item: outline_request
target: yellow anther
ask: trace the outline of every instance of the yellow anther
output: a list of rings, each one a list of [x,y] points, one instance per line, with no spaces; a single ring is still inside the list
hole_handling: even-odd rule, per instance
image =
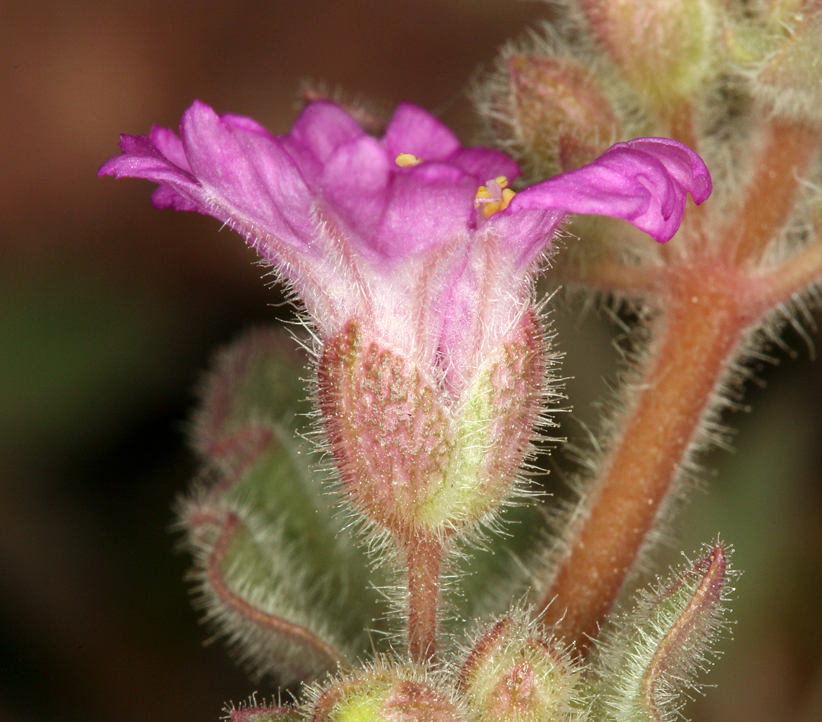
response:
[[[496,213],[507,208],[511,200],[515,196],[515,192],[508,188],[507,189],[508,181],[505,176],[499,176],[489,181],[487,186],[480,186],[475,196],[475,208],[482,207],[482,211],[485,218],[489,218]]]
[[[489,218],[500,210],[501,210],[501,201],[493,201],[488,203],[483,206],[483,214],[485,218]]]
[[[508,206],[516,193],[509,188],[504,188],[502,195],[501,205],[500,210],[505,210]]]
[[[400,153],[396,158],[395,162],[398,166],[403,167],[408,167],[417,165],[421,163],[423,159],[416,157],[410,153]]]

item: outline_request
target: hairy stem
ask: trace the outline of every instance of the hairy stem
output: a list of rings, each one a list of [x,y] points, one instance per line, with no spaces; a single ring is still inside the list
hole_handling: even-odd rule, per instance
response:
[[[762,314],[768,310],[788,301],[791,297],[805,289],[812,284],[822,282],[822,236],[817,235],[807,246],[776,268],[765,270],[753,276],[746,290],[747,295],[750,299],[746,304],[757,314]]]
[[[439,615],[438,611],[440,574],[444,550],[443,543],[437,537],[417,534],[405,543],[405,553],[408,572],[408,619],[407,636],[409,653],[412,660],[419,663],[433,662],[436,653],[436,643]]]
[[[768,126],[768,135],[752,170],[752,182],[748,187],[741,207],[728,227],[727,236],[729,240],[727,245],[737,266],[746,261],[755,262],[759,260],[765,248],[786,222],[795,202],[800,179],[806,176],[819,148],[820,131],[798,123],[774,120]]]
[[[623,430],[600,465],[600,472],[590,490],[551,584],[544,590],[537,608],[546,626],[557,624],[557,634],[584,651],[619,593],[665,502],[735,349],[747,320],[737,305],[736,275],[723,272],[717,264],[707,263],[699,268],[681,269],[672,282],[665,313],[657,319],[654,336],[658,340],[650,350],[637,391],[618,426]]]

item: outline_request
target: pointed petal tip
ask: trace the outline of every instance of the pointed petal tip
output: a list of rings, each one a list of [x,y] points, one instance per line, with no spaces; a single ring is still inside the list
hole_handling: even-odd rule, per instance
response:
[[[186,130],[199,122],[206,121],[218,121],[217,113],[207,104],[199,100],[194,100],[190,106],[183,112],[180,123],[181,134],[185,136]]]
[[[130,155],[146,155],[150,153],[150,149],[153,144],[147,136],[134,136],[126,134],[121,134],[119,138],[119,145],[121,152],[119,155],[111,157],[100,166],[97,173],[97,177],[112,176],[119,178],[129,174],[126,167]]]

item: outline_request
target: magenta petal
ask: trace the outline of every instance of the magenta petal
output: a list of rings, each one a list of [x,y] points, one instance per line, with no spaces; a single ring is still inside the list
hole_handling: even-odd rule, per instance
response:
[[[290,157],[274,137],[238,126],[232,118],[225,120],[217,116],[210,107],[197,101],[184,114],[181,126],[184,147],[193,173],[208,191],[209,199],[234,219],[250,235],[258,238],[270,234],[291,245],[305,245],[312,234],[311,195],[299,171]]]
[[[298,144],[308,151],[321,163],[325,163],[337,148],[366,135],[357,122],[345,111],[334,103],[327,101],[317,101],[307,106],[302,112],[287,136],[287,145]]]
[[[638,138],[627,142],[615,145],[612,149],[624,146],[632,150],[648,153],[652,155],[661,162],[679,185],[691,194],[696,204],[700,204],[709,197],[712,191],[712,183],[710,174],[705,164],[698,154],[682,143],[668,138]]]
[[[412,176],[418,181],[449,184],[450,183],[458,183],[465,180],[469,177],[465,172],[451,163],[437,162],[426,162],[404,169],[398,171],[398,175],[408,176]],[[475,180],[471,177],[469,181],[471,186],[475,186]]]
[[[161,185],[152,193],[151,200],[153,207],[160,209],[169,208],[180,211],[196,211],[205,212],[202,208],[198,208],[198,205],[188,198],[181,195],[168,186]]]
[[[326,163],[321,181],[321,188],[324,199],[353,233],[352,240],[361,250],[375,250],[375,231],[382,217],[387,199],[387,192],[392,174],[392,164],[379,142],[367,135],[357,140],[338,148]]]
[[[185,153],[182,142],[176,133],[170,129],[157,126],[153,126],[150,132],[149,137],[157,148],[166,158],[179,167],[190,172],[190,168]]]
[[[122,135],[120,144],[122,153],[103,164],[98,172],[98,176],[112,175],[117,178],[126,177],[143,178],[167,186],[174,192],[196,203],[204,198],[202,188],[190,172],[177,166],[164,156],[149,137]]]
[[[390,197],[377,236],[379,247],[384,255],[394,258],[418,253],[436,248],[461,233],[467,233],[469,222],[474,214],[473,202],[476,191],[476,181],[470,176],[464,175],[456,168],[446,167],[448,172],[437,164],[425,164],[415,167],[412,173],[395,174]]]
[[[274,138],[267,129],[255,120],[249,117],[235,114],[228,113],[220,116],[222,121],[240,130],[256,133],[267,138]]]
[[[387,127],[383,142],[389,155],[394,158],[401,153],[410,153],[426,161],[443,161],[460,149],[459,140],[447,127],[431,114],[415,105],[408,103],[400,103]]]
[[[555,232],[567,215],[563,210],[543,209],[525,209],[512,214],[498,213],[492,216],[485,226],[486,230],[493,233],[506,240],[504,247],[507,265],[505,271],[514,274],[518,274],[526,270],[541,253],[549,248]]]
[[[453,164],[477,179],[481,186],[489,180],[501,175],[506,176],[510,182],[519,176],[521,172],[516,162],[503,152],[493,149],[481,147],[462,148],[448,160]]]
[[[691,192],[696,202],[701,202],[710,194],[711,182],[707,168],[699,157],[684,145],[667,139],[646,138],[614,145],[592,163],[570,172],[549,179],[524,190],[514,198],[505,213],[509,215],[525,209],[553,209],[573,213],[595,214],[623,218],[661,242],[669,240],[679,227],[685,207],[686,193]]]

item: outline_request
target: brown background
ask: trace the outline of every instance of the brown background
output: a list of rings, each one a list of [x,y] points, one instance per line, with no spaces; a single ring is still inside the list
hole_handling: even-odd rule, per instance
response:
[[[405,98],[437,111],[468,140],[473,128],[464,89],[480,64],[491,65],[498,46],[547,13],[543,3],[478,0],[254,2],[55,2],[32,3],[0,3],[0,407],[0,720],[217,720],[224,701],[272,691],[233,668],[220,644],[202,648],[207,632],[198,626],[182,581],[188,560],[173,551],[171,504],[197,470],[183,438],[194,386],[212,350],[250,324],[266,322],[286,312],[270,306],[279,294],[265,287],[252,253],[211,219],[150,209],[148,183],[95,178],[96,168],[115,152],[118,132],[143,133],[154,123],[174,126],[194,97],[220,110],[252,115],[275,132],[285,132],[295,116],[299,80],[309,77],[391,105]],[[749,392],[756,413],[731,419],[740,429],[737,453],[708,460],[719,471],[678,522],[688,553],[720,532],[737,547],[736,564],[747,571],[737,586],[735,641],[721,644],[727,655],[706,681],[720,685],[691,709],[697,720],[809,720],[822,718],[822,529],[822,370],[796,335],[787,336],[798,357],[761,371],[769,386]],[[583,323],[561,310],[557,315],[576,416],[592,424],[591,401],[605,389],[602,378],[613,372],[612,326],[591,314]],[[580,425],[567,421],[562,433],[579,436]]]

